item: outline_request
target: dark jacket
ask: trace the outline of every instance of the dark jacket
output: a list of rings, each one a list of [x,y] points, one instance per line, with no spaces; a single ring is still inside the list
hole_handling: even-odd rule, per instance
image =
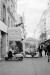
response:
[[[12,51],[9,51],[8,54],[8,58],[12,58]]]
[[[38,48],[39,52],[42,52],[42,45],[40,48],[40,44]]]
[[[47,51],[50,52],[50,45],[47,46]]]

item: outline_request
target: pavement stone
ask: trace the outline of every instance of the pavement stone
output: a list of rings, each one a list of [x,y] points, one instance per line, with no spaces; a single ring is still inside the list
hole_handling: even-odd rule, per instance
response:
[[[49,59],[47,57],[44,57],[40,58],[25,58],[21,61],[15,61],[17,60],[12,61],[14,60],[10,61],[3,61],[5,60],[1,61],[0,62],[0,75],[50,75],[50,62],[46,61]]]

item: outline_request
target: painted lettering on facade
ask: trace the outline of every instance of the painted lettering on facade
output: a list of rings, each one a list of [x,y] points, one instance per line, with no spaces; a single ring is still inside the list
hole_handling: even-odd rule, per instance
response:
[[[21,32],[20,28],[16,27],[17,28],[13,27],[9,27],[8,30],[8,34],[9,40],[16,41],[21,41]]]

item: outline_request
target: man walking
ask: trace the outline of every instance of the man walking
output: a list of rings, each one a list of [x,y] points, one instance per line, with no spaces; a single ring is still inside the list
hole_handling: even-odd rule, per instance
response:
[[[38,48],[39,52],[39,56],[42,57],[42,46],[40,44]]]
[[[47,47],[48,59],[48,63],[50,59],[50,45],[49,42]]]

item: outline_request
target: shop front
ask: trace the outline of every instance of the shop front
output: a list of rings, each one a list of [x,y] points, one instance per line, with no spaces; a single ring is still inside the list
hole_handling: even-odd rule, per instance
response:
[[[22,47],[23,45],[21,41],[21,32],[20,27],[8,27],[8,35],[9,47],[8,45],[10,51],[10,48],[17,53],[19,53],[23,51]]]

